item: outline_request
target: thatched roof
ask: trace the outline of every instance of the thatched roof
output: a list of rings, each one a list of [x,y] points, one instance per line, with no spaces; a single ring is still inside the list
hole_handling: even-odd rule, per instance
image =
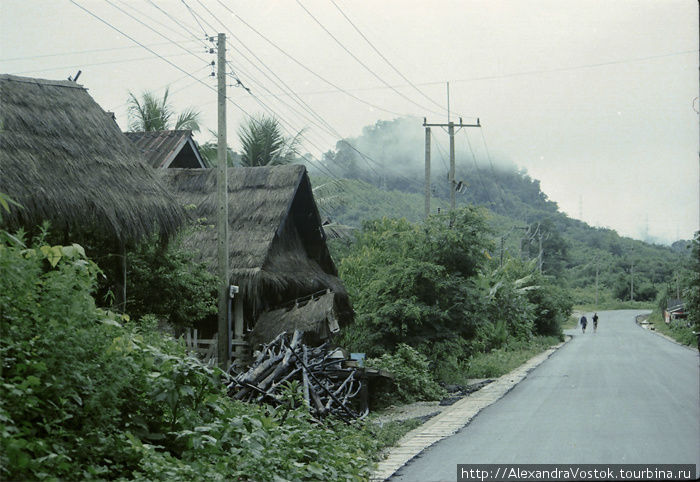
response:
[[[167,130],[165,131],[151,131],[125,132],[127,137],[143,155],[147,162],[154,168],[202,168],[206,167],[192,134],[192,130]]]
[[[306,168],[302,164],[265,167],[234,168],[229,171],[229,244],[230,282],[241,286],[249,301],[254,305],[249,307],[256,316],[266,309],[280,305],[293,299],[328,289],[338,294],[341,300],[341,322],[352,316],[347,295],[329,254]],[[200,226],[186,238],[186,245],[200,252],[203,260],[215,269],[217,248],[216,241],[216,171],[209,169],[169,169],[162,172],[181,205],[194,204],[193,216],[200,221]]]
[[[291,334],[295,330],[303,331],[306,344],[314,344],[327,339],[333,334],[339,332],[339,323],[334,293],[326,292],[286,307],[264,312],[258,319],[253,329],[248,336],[252,347],[270,341],[283,331]]]
[[[122,241],[134,240],[155,231],[166,237],[175,232],[182,222],[182,212],[153,169],[144,162],[142,156],[120,130],[113,118],[96,103],[82,86],[70,81],[57,81],[0,75],[0,190],[25,207],[3,215],[3,221],[8,227],[33,226],[48,219],[56,229],[65,230],[98,229]]]

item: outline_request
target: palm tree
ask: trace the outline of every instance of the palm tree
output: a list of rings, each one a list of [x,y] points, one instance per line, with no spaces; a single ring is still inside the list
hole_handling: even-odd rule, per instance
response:
[[[210,129],[211,139],[203,144],[199,145],[199,151],[207,167],[214,167],[218,165],[218,133]],[[240,155],[234,151],[227,145],[226,151],[227,165],[233,167],[238,161]]]
[[[258,117],[250,117],[247,123],[243,124],[239,130],[238,134],[242,150],[241,165],[248,167],[285,164],[292,162],[296,154],[303,130],[292,137],[286,137],[283,133],[279,121],[275,118],[262,115]]]
[[[169,93],[169,88],[166,88],[162,99],[152,92],[148,91],[143,92],[140,99],[130,91],[129,94],[128,107],[129,129],[133,131],[152,131],[189,129],[195,132],[199,131],[200,112],[193,108],[187,108],[178,115],[173,125],[172,119],[175,114],[174,108],[168,99]]]

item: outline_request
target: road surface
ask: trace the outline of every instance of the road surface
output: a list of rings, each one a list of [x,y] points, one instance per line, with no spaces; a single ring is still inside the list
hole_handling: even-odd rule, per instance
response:
[[[456,481],[457,464],[504,464],[508,463],[577,464],[696,464],[700,469],[700,369],[698,353],[638,327],[634,321],[635,310],[599,312],[600,319],[597,334],[592,331],[591,313],[586,315],[590,322],[584,335],[580,329],[568,331],[574,337],[501,399],[481,412],[458,433],[430,447],[395,474],[390,481]]]

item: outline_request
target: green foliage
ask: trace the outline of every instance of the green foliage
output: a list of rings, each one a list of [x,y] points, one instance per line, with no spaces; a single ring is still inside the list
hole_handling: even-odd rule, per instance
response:
[[[428,344],[458,336],[469,336],[473,333],[475,320],[467,315],[471,301],[471,285],[467,280],[486,259],[485,252],[488,243],[484,235],[486,231],[484,220],[478,210],[464,209],[452,217],[447,215],[433,216],[425,226],[414,225],[404,220],[384,219],[366,223],[349,255],[340,262],[339,271],[351,295],[356,313],[356,323],[345,332],[344,342],[352,348],[366,352],[372,356],[391,351],[402,341],[416,347],[420,343]]]
[[[369,477],[369,462],[377,450],[377,443],[367,431],[330,420],[321,425],[310,419],[307,408],[298,403],[277,408],[247,405],[228,398],[221,380],[225,375],[217,368],[206,366],[184,352],[184,345],[157,332],[152,315],[137,323],[97,308],[91,295],[99,269],[77,246],[52,246],[43,244],[40,237],[34,247],[26,248],[20,236],[15,244],[7,241],[0,244],[0,353],[2,360],[0,379],[0,477],[4,480],[74,480],[95,479],[184,480],[272,480],[279,476],[291,480],[358,480]]]
[[[201,114],[193,108],[188,108],[182,112],[173,120],[175,113],[173,106],[169,101],[169,88],[166,88],[162,97],[158,97],[155,93],[147,91],[143,92],[140,98],[130,92],[128,102],[129,128],[133,131],[155,131],[188,129],[194,131],[199,131],[199,125]]]
[[[276,118],[261,115],[257,117],[252,117],[240,127],[238,135],[242,150],[241,159],[241,165],[248,167],[287,164],[294,159],[301,136],[301,131],[294,137],[288,138],[283,134],[281,125]]]
[[[700,231],[695,233],[695,237],[692,243],[692,252],[690,266],[690,271],[687,276],[684,286],[683,295],[686,303],[686,307],[688,314],[688,320],[693,325],[695,333],[700,333]]]
[[[393,354],[385,353],[381,357],[367,359],[366,366],[388,370],[394,377],[392,386],[388,390],[373,394],[376,398],[375,400],[376,406],[385,406],[391,403],[402,402],[408,403],[423,400],[438,400],[445,396],[446,392],[435,380],[430,369],[430,363],[426,357],[413,348],[401,342]]]
[[[177,239],[165,246],[154,236],[139,244],[136,248],[127,252],[127,307],[130,314],[136,318],[150,313],[181,328],[194,326],[200,321],[217,312],[216,278],[209,271],[204,263],[196,262],[192,253],[183,248]]]
[[[463,363],[459,371],[453,372],[446,382],[464,384],[468,379],[489,378],[496,378],[508,373],[538,354],[561,341],[555,337],[547,337],[539,336],[528,342],[517,341],[509,343],[488,353],[477,353]]]
[[[344,247],[338,270],[350,294],[356,313],[355,323],[344,330],[340,343],[356,351],[363,351],[374,357],[395,351],[400,344],[407,344],[419,351],[432,363],[432,371],[443,381],[464,367],[464,361],[478,353],[484,353],[519,342],[528,343],[537,334],[561,337],[561,324],[571,312],[571,303],[564,289],[557,287],[553,279],[537,273],[534,262],[527,263],[510,259],[501,267],[494,267],[489,258],[490,245],[485,218],[477,209],[461,209],[453,215],[432,216],[421,226],[404,220],[384,219],[367,222],[357,234],[355,243]]]

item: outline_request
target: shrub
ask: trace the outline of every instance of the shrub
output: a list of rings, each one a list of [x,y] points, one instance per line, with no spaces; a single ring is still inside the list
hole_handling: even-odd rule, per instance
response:
[[[392,354],[385,354],[378,358],[368,359],[366,365],[371,367],[385,369],[394,375],[392,389],[375,394],[375,405],[384,406],[392,403],[401,402],[408,403],[423,400],[439,400],[445,395],[445,391],[435,380],[430,369],[430,365],[426,357],[413,348],[405,344],[399,344],[396,351]]]
[[[84,256],[81,246],[48,246],[39,241],[36,247],[26,248],[20,239],[6,237],[0,244],[0,354],[3,362],[0,377],[0,478],[7,480],[65,479],[226,480],[271,480],[278,476],[291,480],[342,480],[367,478],[378,443],[366,431],[330,420],[321,425],[311,419],[305,406],[275,408],[243,404],[229,398],[221,378],[225,375],[218,368],[206,366],[184,352],[184,345],[156,331],[154,317],[133,322],[125,315],[119,316],[97,309],[91,295],[99,268]]]

